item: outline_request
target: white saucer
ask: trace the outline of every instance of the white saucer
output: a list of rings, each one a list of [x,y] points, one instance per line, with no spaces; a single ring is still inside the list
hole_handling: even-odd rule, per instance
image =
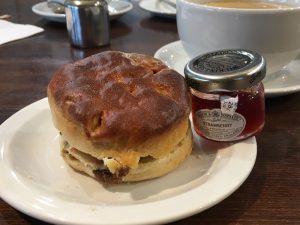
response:
[[[66,21],[65,14],[59,14],[55,13],[47,6],[47,2],[45,1],[46,2],[41,2],[36,4],[32,7],[32,11],[36,14],[41,16],[49,20],[57,22],[65,23]],[[124,14],[130,11],[133,7],[132,3],[125,1],[112,1],[109,3],[110,9],[109,7],[109,12],[110,20],[113,20],[118,18]]]
[[[266,97],[275,97],[295,93],[300,91],[300,58],[296,58],[295,60],[279,71],[265,78],[263,82],[265,87],[265,91]],[[188,54],[184,51],[181,41],[177,41],[168,44],[162,47],[155,52],[155,57],[161,60],[165,63],[170,67],[174,69],[178,72],[183,75],[184,67],[189,60]]]
[[[142,0],[139,2],[139,6],[143,9],[153,14],[161,17],[174,18],[176,17],[176,9],[172,4],[176,4],[176,1],[172,0],[166,0],[168,1],[160,0]],[[171,2],[172,3],[170,5],[167,1]]]
[[[54,128],[47,99],[47,97],[26,107],[13,115],[0,126],[0,197],[5,201],[20,211],[31,216],[54,224],[101,225],[107,224],[114,225],[129,224],[133,225],[152,224],[163,224],[196,214],[215,205],[237,190],[249,175],[256,161],[257,147],[255,137],[239,142],[231,144],[225,144],[207,141],[194,136],[193,153],[176,170],[160,178],[142,182],[109,186],[104,186],[93,179],[73,170],[65,163],[60,154],[59,139],[58,131]]]

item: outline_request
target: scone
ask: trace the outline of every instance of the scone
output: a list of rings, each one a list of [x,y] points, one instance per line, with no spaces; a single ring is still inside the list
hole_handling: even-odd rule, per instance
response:
[[[170,69],[160,61],[152,57],[140,54],[111,51],[107,51],[89,57],[79,61],[62,66],[54,75],[48,86],[48,99],[54,124],[61,134],[61,152],[64,159],[71,167],[88,175],[104,183],[114,183],[140,181],[159,177],[168,173],[178,167],[192,151],[192,135],[189,120],[190,106],[191,102],[190,95],[183,77],[175,71]]]

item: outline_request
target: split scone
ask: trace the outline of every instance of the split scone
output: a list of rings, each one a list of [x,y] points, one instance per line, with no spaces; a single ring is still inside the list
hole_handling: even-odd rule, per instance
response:
[[[190,105],[191,101],[189,92],[183,77],[175,71],[170,69],[160,61],[152,57],[140,54],[111,51],[107,51],[89,57],[79,61],[62,66],[54,75],[48,86],[48,99],[55,127],[61,132],[61,152],[65,161],[74,169],[85,173],[104,183],[116,183],[138,181],[159,177],[175,169],[190,153],[192,149],[192,135],[189,121]]]

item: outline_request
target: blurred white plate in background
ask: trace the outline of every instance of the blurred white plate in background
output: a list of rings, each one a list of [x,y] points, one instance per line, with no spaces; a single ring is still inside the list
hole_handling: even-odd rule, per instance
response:
[[[139,2],[139,6],[143,9],[153,14],[158,16],[172,18],[176,18],[176,1],[174,0],[142,0]]]
[[[36,4],[32,7],[32,11],[36,14],[51,21],[63,23],[67,22],[66,21],[65,14],[61,14],[55,13],[47,6],[47,2],[45,1],[46,2],[41,2]],[[110,7],[109,12],[110,20],[113,20],[118,18],[128,12],[133,8],[133,6],[130,2],[124,1],[111,1],[109,4]]]

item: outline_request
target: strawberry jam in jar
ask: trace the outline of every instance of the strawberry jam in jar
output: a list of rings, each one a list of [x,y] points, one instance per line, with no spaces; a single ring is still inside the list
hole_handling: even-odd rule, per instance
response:
[[[194,129],[197,134],[207,139],[220,142],[229,142],[242,140],[255,135],[264,128],[265,118],[265,108],[264,89],[262,81],[265,76],[266,67],[264,58],[256,52],[240,49],[227,49],[208,53],[197,57],[189,61],[185,67],[184,71],[186,80],[192,94],[192,114]]]

